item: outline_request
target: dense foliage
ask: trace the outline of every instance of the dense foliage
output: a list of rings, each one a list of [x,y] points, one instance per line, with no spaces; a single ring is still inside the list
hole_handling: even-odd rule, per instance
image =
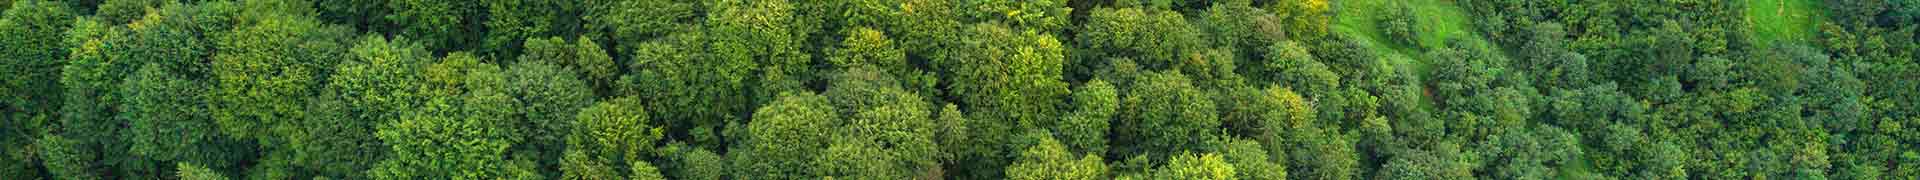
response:
[[[1910,0],[1347,0],[473,0],[5,0],[0,3],[0,179],[1240,179],[1912,179],[1920,176],[1920,3]]]

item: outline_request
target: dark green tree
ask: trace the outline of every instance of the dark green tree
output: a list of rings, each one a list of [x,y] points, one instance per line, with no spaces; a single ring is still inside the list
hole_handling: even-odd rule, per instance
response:
[[[498,56],[507,57],[518,55],[519,50],[523,50],[525,39],[547,36],[573,35],[580,26],[581,15],[590,4],[583,0],[554,1],[538,0],[490,0],[476,3],[484,6],[485,22],[480,22],[486,29],[484,37],[481,41],[479,48],[485,52]]]
[[[1379,27],[1383,33],[1395,43],[1398,43],[1403,46],[1418,47],[1423,47],[1421,40],[1421,33],[1426,33],[1431,30],[1426,30],[1420,20],[1421,17],[1416,15],[1414,9],[1407,2],[1401,1],[1397,1],[1388,4],[1381,12],[1377,18]]]
[[[60,2],[35,1],[22,1],[7,10],[8,14],[0,15],[0,41],[7,48],[0,48],[0,77],[5,77],[0,82],[0,93],[4,93],[7,113],[23,112],[29,110],[50,110],[59,107],[61,67],[73,49],[78,48],[63,41],[68,31],[76,22],[67,6]],[[24,123],[9,119],[9,127],[33,127],[31,126],[17,126],[11,123]],[[10,137],[29,137],[29,135],[7,136]],[[14,131],[28,131],[23,129]]]
[[[403,39],[389,40],[381,37],[371,36],[362,38],[352,49],[345,60],[334,66],[326,90],[309,110],[314,113],[303,126],[308,128],[307,133],[294,136],[293,149],[302,156],[294,158],[303,165],[318,169],[319,175],[340,178],[355,178],[366,177],[368,170],[387,158],[391,147],[376,134],[381,127],[399,119],[402,115],[419,106],[425,94],[418,92],[420,84],[424,81],[420,70],[433,60],[423,47]]]
[[[113,122],[113,108],[118,102],[111,99],[122,75],[132,63],[110,61],[105,58],[107,51],[103,46],[107,36],[122,34],[94,20],[83,20],[74,21],[74,28],[67,32],[66,41],[71,50],[65,65],[61,67],[59,82],[63,97],[56,126],[47,130],[35,143],[39,156],[44,162],[47,171],[53,176],[86,179],[113,178],[101,173],[107,171],[102,158],[126,154],[108,154],[113,148],[96,147],[113,139],[113,134],[120,129]]]
[[[93,11],[95,17],[100,19],[102,22],[116,25],[125,24],[141,19],[147,12],[150,8],[158,8],[170,1],[162,0],[105,0],[95,8]]]
[[[663,0],[607,0],[603,1],[590,1],[583,7],[586,12],[580,17],[582,33],[597,39],[606,39],[605,43],[616,47],[614,53],[631,54],[637,52],[628,52],[639,45],[655,38],[664,37],[676,32],[698,30],[700,19],[697,13],[701,10],[698,2]]]
[[[159,161],[176,161],[215,165],[215,167],[228,167],[231,159],[222,157],[231,156],[238,152],[227,152],[223,147],[232,143],[221,136],[220,132],[207,110],[203,82],[193,80],[169,71],[156,64],[146,64],[120,85],[126,98],[124,115],[129,121],[131,153]]]
[[[77,47],[64,41],[69,28],[74,26],[74,14],[63,2],[33,1],[5,2],[7,9],[0,13],[0,80],[0,147],[0,154],[0,176],[35,178],[42,176],[38,171],[43,168],[35,164],[35,141],[49,131],[53,130],[63,103],[62,70],[70,51]]]
[[[479,46],[485,32],[475,32],[483,29],[485,25],[482,21],[486,11],[486,4],[457,1],[435,0],[387,0],[384,7],[392,13],[385,15],[385,20],[392,23],[394,27],[379,29],[397,35],[419,39],[428,49],[438,52],[443,52],[466,49],[473,49],[475,44]]]
[[[576,39],[572,42],[556,37],[542,38],[528,39],[524,42],[525,50],[516,60],[522,62],[535,61],[547,63],[574,73],[573,77],[585,82],[587,86],[581,88],[592,95],[610,92],[613,83],[621,72],[621,68],[601,46],[593,40],[584,38]]]
[[[519,119],[521,129],[517,130],[527,142],[519,144],[515,149],[531,152],[540,164],[543,171],[552,172],[567,144],[567,139],[577,124],[575,120],[582,108],[586,108],[594,102],[594,96],[587,84],[565,68],[543,61],[521,61],[513,65],[505,72],[507,87],[518,87],[507,89],[507,93],[515,99],[516,106],[520,111],[515,113],[514,118]],[[546,174],[550,177],[555,174]]]
[[[745,59],[714,59],[703,53],[706,40],[699,34],[677,34],[659,41],[638,45],[627,69],[634,71],[621,78],[620,93],[641,98],[650,112],[669,129],[669,139],[687,139],[691,144],[712,150],[717,150],[724,145],[719,135],[720,127],[736,120],[744,119],[752,107],[747,90],[755,63]]]

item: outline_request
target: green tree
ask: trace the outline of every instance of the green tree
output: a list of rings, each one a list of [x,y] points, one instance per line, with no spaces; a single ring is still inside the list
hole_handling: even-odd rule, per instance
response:
[[[899,43],[899,47],[907,52],[910,59],[918,58],[933,59],[946,57],[959,52],[948,52],[960,42],[951,40],[963,38],[967,29],[960,16],[958,2],[947,0],[900,0],[894,3],[882,4],[891,7],[897,7],[899,10],[893,10],[888,13],[895,13],[893,18],[881,19],[892,27],[882,30],[890,33]]]
[[[1071,151],[1093,155],[1103,155],[1107,153],[1109,139],[1106,137],[1110,129],[1110,123],[1119,112],[1120,102],[1116,86],[1097,79],[1084,84],[1073,93],[1074,111],[1064,117],[1053,129]]]
[[[120,85],[126,97],[124,117],[130,121],[129,126],[133,154],[159,161],[175,161],[214,165],[221,167],[228,164],[227,159],[217,158],[234,152],[221,152],[220,146],[226,142],[207,111],[202,82],[192,80],[168,71],[155,64],[146,64]]]
[[[1077,47],[1087,50],[1074,64],[1084,64],[1107,58],[1133,58],[1141,63],[1146,69],[1157,70],[1176,69],[1187,53],[1200,52],[1205,45],[1199,31],[1186,21],[1185,17],[1176,11],[1146,10],[1135,8],[1114,9],[1110,8],[1097,8],[1090,11],[1082,31],[1076,36]]]
[[[981,148],[962,152],[962,161],[971,162],[954,171],[976,178],[996,178],[1005,174],[1000,172],[1024,144],[1011,142],[1018,133],[1028,129],[1051,127],[1061,113],[1060,108],[1069,92],[1068,85],[1064,80],[1065,47],[1054,37],[1031,31],[1017,33],[999,24],[984,23],[968,26],[966,37],[949,57],[933,60],[948,84],[947,93],[971,110],[966,128],[972,142],[961,146],[972,146]]]
[[[0,176],[35,178],[40,176],[37,169],[44,169],[34,162],[35,141],[49,131],[53,130],[65,97],[61,83],[62,69],[69,54],[76,46],[65,42],[67,33],[74,25],[73,14],[63,2],[34,1],[4,2],[6,10],[0,12],[0,147],[0,154]]]
[[[1252,76],[1274,82],[1287,84],[1292,89],[1296,89],[1308,96],[1315,96],[1329,94],[1341,88],[1342,76],[1331,71],[1329,66],[1317,59],[1304,44],[1294,41],[1284,41],[1267,47],[1266,61],[1256,68]]]
[[[334,72],[329,78],[326,90],[310,109],[314,113],[303,127],[308,127],[307,134],[293,137],[296,154],[304,154],[301,164],[320,169],[320,175],[341,178],[351,178],[362,177],[380,162],[386,160],[391,147],[378,133],[383,126],[399,120],[404,113],[410,112],[424,102],[422,98],[427,95],[418,91],[423,81],[421,69],[433,60],[423,47],[403,39],[390,40],[377,36],[369,36],[361,39],[351,50],[346,59],[332,68]]]
[[[902,89],[895,80],[881,72],[856,67],[842,72],[834,78],[825,95],[847,119],[842,123],[833,126],[840,127],[826,153],[816,157],[815,173],[826,176],[891,179],[925,177],[937,164],[938,147],[934,140],[935,126],[932,118],[931,105],[915,94]],[[872,167],[848,167],[856,164],[867,165]]]
[[[609,54],[597,43],[591,39],[581,38],[571,42],[555,37],[540,39],[526,39],[524,53],[517,58],[519,62],[538,61],[554,65],[577,73],[573,76],[589,85],[581,88],[590,93],[607,92],[620,73],[620,66],[616,64]]]
[[[721,178],[729,172],[726,170],[727,160],[722,156],[707,150],[688,146],[683,143],[676,143],[666,145],[660,148],[656,153],[666,160],[660,167],[667,176],[676,179],[687,179],[716,180]]]
[[[1049,179],[1071,179],[1080,180],[1103,179],[1108,178],[1106,174],[1108,170],[1101,157],[1095,154],[1086,154],[1082,157],[1077,159],[1073,158],[1074,153],[1068,151],[1067,147],[1059,142],[1047,137],[1042,137],[1040,143],[1026,149],[1013,164],[1008,167],[1006,171],[1008,179],[1030,180]]]
[[[313,19],[296,15],[275,14],[270,17],[256,17],[258,22],[243,26],[216,38],[215,47],[221,51],[211,57],[212,75],[217,85],[212,97],[213,113],[223,132],[234,137],[258,139],[263,144],[278,144],[281,138],[295,130],[289,127],[307,114],[305,106],[322,81],[324,72],[345,58],[346,45],[341,38],[347,35],[345,30],[334,26],[327,26]]]
[[[905,52],[895,47],[895,43],[884,32],[874,29],[861,27],[852,29],[848,31],[846,38],[828,59],[835,67],[843,70],[859,67],[864,67],[869,69],[878,70],[896,77],[908,75],[913,68],[907,61]]]
[[[644,161],[636,161],[629,167],[633,167],[629,171],[630,176],[626,179],[641,180],[665,180],[665,178],[656,167]]]
[[[1152,73],[1142,76],[1138,83],[1131,87],[1127,96],[1122,101],[1125,108],[1115,129],[1119,155],[1124,156],[1144,155],[1164,157],[1178,153],[1187,148],[1198,147],[1206,140],[1216,136],[1217,128],[1222,126],[1215,107],[1209,94],[1193,86],[1191,80],[1177,71]]]
[[[846,37],[837,48],[830,51],[827,61],[839,70],[843,71],[854,68],[865,68],[878,71],[899,80],[902,87],[910,91],[917,92],[920,96],[932,98],[938,90],[936,86],[937,78],[934,74],[923,72],[908,60],[907,53],[896,41],[889,38],[887,34],[879,30],[865,27],[857,27],[847,31]]]
[[[103,22],[111,24],[126,24],[141,19],[143,15],[147,14],[147,11],[152,8],[157,8],[170,1],[160,0],[105,0],[94,9],[95,17],[100,18]]]
[[[514,131],[519,124],[511,116],[516,110],[512,97],[507,94],[505,78],[497,66],[480,62],[478,58],[466,53],[452,53],[442,60],[420,71],[422,79],[420,93],[427,97],[419,106],[409,110],[378,128],[376,135],[391,148],[387,158],[366,173],[377,179],[451,178],[460,179],[493,178],[525,178],[539,174],[523,174],[533,167],[529,164],[513,162],[515,157],[508,157],[508,148],[524,140]]]
[[[627,51],[657,37],[663,37],[675,32],[697,30],[699,18],[697,13],[699,7],[697,2],[662,0],[612,0],[608,1],[592,1],[585,8],[585,12],[580,19],[583,24],[583,33],[598,38],[606,38],[608,44],[616,45],[616,53],[626,54],[637,53]]]
[[[55,176],[82,179],[112,178],[99,173],[104,171],[99,158],[108,153],[97,147],[101,141],[112,139],[111,135],[118,130],[117,124],[111,124],[112,108],[117,102],[110,98],[119,83],[122,74],[131,63],[106,60],[105,40],[107,36],[120,34],[97,21],[81,19],[76,21],[66,37],[71,50],[65,65],[61,67],[59,80],[63,98],[59,112],[58,126],[48,130],[35,144],[48,172]]]
[[[1397,1],[1387,5],[1386,9],[1382,10],[1380,17],[1376,17],[1379,21],[1377,26],[1394,42],[1404,46],[1424,47],[1420,40],[1421,35],[1427,31],[1421,23],[1419,17],[1415,15],[1415,12],[1410,5],[1403,1]]]
[[[630,171],[621,174],[615,170],[627,170],[656,169],[647,161],[652,158],[655,141],[662,139],[663,130],[648,124],[650,118],[636,98],[620,98],[596,104],[580,111],[577,117],[577,126],[566,138],[567,151],[561,167],[566,179],[591,179],[613,177],[643,176],[648,175],[659,176],[658,169],[652,172]]]
[[[997,21],[1007,23],[1011,28],[1024,31],[1035,31],[1045,34],[1057,34],[1066,29],[1069,24],[1068,20],[1073,8],[1067,7],[1068,2],[1063,0],[1005,1],[981,0],[959,1],[971,8],[962,8],[962,14],[976,21],[985,22]]]
[[[746,125],[747,131],[744,138],[728,155],[732,156],[732,169],[737,178],[750,179],[780,179],[813,178],[818,176],[810,173],[814,157],[826,152],[831,142],[836,124],[840,124],[841,118],[824,96],[803,92],[783,93],[779,98],[754,112],[754,120]]]
[[[1220,149],[1213,150],[1220,154],[1223,154],[1224,158],[1236,171],[1235,177],[1242,179],[1259,180],[1278,180],[1287,178],[1286,166],[1284,157],[1276,157],[1269,156],[1274,154],[1267,151],[1265,146],[1253,140],[1249,140],[1233,138],[1233,139],[1216,140],[1219,145],[1215,145]]]
[[[392,13],[390,9],[386,6],[389,0],[314,0],[315,7],[317,11],[316,17],[325,21],[351,27],[384,27],[389,24],[385,17]]]
[[[201,98],[197,97],[180,97],[175,95],[199,95],[203,93],[202,87],[186,88],[167,87],[188,85],[161,85],[169,82],[157,82],[153,84],[131,83],[130,80],[155,80],[172,79],[185,82],[173,83],[202,83],[207,76],[205,43],[194,37],[191,21],[168,20],[183,15],[180,11],[165,11],[155,10],[148,13],[139,20],[125,27],[105,26],[90,20],[77,21],[87,27],[69,32],[69,42],[82,51],[74,51],[69,57],[69,63],[63,70],[62,84],[66,87],[68,99],[63,103],[62,126],[66,131],[57,134],[71,138],[69,150],[97,155],[93,162],[98,164],[91,173],[101,173],[102,178],[159,178],[166,169],[160,159],[182,158],[175,156],[208,155],[187,157],[203,162],[218,156],[233,154],[214,152],[160,152],[173,150],[155,146],[133,147],[141,144],[129,141],[151,140],[158,137],[139,137],[140,131],[157,129],[135,129],[134,122],[171,121],[165,116],[150,117],[146,115],[172,114],[183,119],[198,116],[205,117],[204,110],[174,109],[188,112],[168,112],[149,108],[188,108],[206,102],[199,100],[183,100],[188,102],[178,102],[157,97],[133,97],[138,96],[176,96],[163,98]],[[141,77],[131,76],[147,65],[154,66]],[[160,128],[158,124],[145,124],[136,128]],[[144,157],[139,155],[152,155],[156,157]],[[185,8],[175,5],[172,9]],[[227,164],[209,164],[223,166]]]
[[[378,125],[383,123],[384,119],[361,119],[362,115],[352,111],[356,107],[349,107],[347,98],[339,96],[339,91],[327,90],[312,100],[305,106],[308,113],[305,119],[298,122],[297,127],[303,128],[302,132],[289,135],[286,146],[291,149],[293,164],[313,171],[314,178],[367,178],[363,172],[384,158],[387,147],[375,134]]]
[[[52,110],[59,106],[61,69],[69,52],[77,48],[65,43],[65,37],[69,28],[74,26],[73,13],[61,2],[33,1],[21,1],[8,9],[6,14],[0,14],[0,42],[5,48],[0,48],[0,79],[0,93],[4,93],[8,113],[30,110]],[[16,126],[14,119],[9,119],[9,127],[33,127],[31,126]],[[31,137],[24,134],[17,136],[10,135],[8,139],[15,137]]]
[[[228,177],[205,167],[189,163],[181,163],[177,164],[178,168],[174,177],[184,180],[224,180],[229,179]]]
[[[1355,143],[1350,136],[1342,134],[1335,130],[1316,128],[1302,128],[1294,131],[1288,141],[1280,146],[1273,146],[1269,148],[1278,147],[1288,147],[1285,157],[1291,160],[1287,163],[1290,179],[1352,179],[1360,175],[1363,164],[1361,162],[1363,154],[1355,149]],[[1276,153],[1276,149],[1269,153]]]
[[[1211,153],[1197,154],[1189,152],[1182,152],[1178,155],[1172,156],[1163,167],[1154,170],[1153,179],[1193,179],[1216,180],[1229,180],[1240,179],[1235,176],[1236,168],[1230,164],[1220,155]]]
[[[1226,1],[1217,1],[1211,6],[1207,8],[1204,18],[1204,28],[1209,36],[1208,42],[1215,47],[1226,47],[1232,49],[1243,57],[1256,57],[1257,53],[1264,52],[1261,48],[1285,38],[1285,34],[1279,24],[1282,19],[1272,12],[1265,9],[1255,7],[1252,0],[1230,0]],[[1251,62],[1238,62],[1235,64],[1260,64]]]
[[[344,99],[351,112],[358,112],[351,116],[360,119],[369,119],[384,121],[395,118],[401,113],[415,106],[424,95],[417,91],[423,80],[421,69],[433,61],[430,52],[425,51],[422,46],[405,39],[395,39],[390,41],[385,38],[374,36],[365,37],[353,47],[350,60],[336,65],[334,74],[329,81],[328,89],[339,92],[339,96]]]
[[[806,4],[795,4],[784,0],[762,1],[738,1],[730,0],[709,3],[707,28],[712,38],[708,40],[712,61],[741,62],[752,62],[755,66],[746,69],[755,74],[749,78],[751,82],[758,82],[750,90],[753,104],[764,104],[775,99],[776,94],[789,91],[804,90],[805,83],[813,80],[810,53],[804,51],[807,28],[795,14],[795,7]]]
[[[1470,156],[1461,154],[1458,146],[1449,142],[1439,144],[1431,149],[1414,149],[1396,153],[1380,167],[1379,172],[1375,173],[1377,179],[1471,179],[1473,174],[1469,160]]]
[[[497,56],[508,57],[518,54],[524,44],[523,40],[536,37],[560,35],[572,35],[579,25],[580,15],[584,12],[584,8],[592,6],[581,0],[557,1],[523,0],[491,0],[476,3],[484,6],[485,22],[480,22],[486,29],[484,37],[481,41],[480,49]]]
[[[1488,139],[1491,141],[1479,145],[1476,150],[1485,165],[1476,171],[1490,172],[1479,177],[1485,178],[1508,179],[1551,179],[1565,177],[1560,170],[1584,157],[1582,147],[1576,143],[1579,138],[1569,132],[1556,127],[1541,125],[1532,125],[1525,127],[1501,127],[1511,129]]]
[[[1285,26],[1290,37],[1300,39],[1310,39],[1320,37],[1328,33],[1328,27],[1333,21],[1333,3],[1323,0],[1301,0],[1299,1],[1292,1],[1276,2],[1270,3],[1268,9],[1284,19],[1282,22]]]
[[[385,16],[385,20],[391,22],[396,28],[388,29],[391,33],[406,37],[419,38],[428,49],[439,52],[467,49],[473,49],[472,45],[478,45],[484,32],[472,32],[484,26],[484,22],[479,22],[485,13],[484,4],[442,0],[388,0],[384,6],[392,12]]]
[[[638,45],[628,67],[633,72],[621,77],[620,93],[642,98],[648,110],[669,129],[669,136],[673,139],[690,139],[692,144],[714,150],[720,149],[723,145],[718,134],[721,126],[744,117],[752,108],[747,90],[754,62],[742,59],[715,59],[703,52],[706,41],[701,34],[678,34],[658,42],[650,42]]]
[[[507,89],[507,93],[515,99],[516,107],[521,110],[513,116],[523,124],[517,126],[527,128],[518,130],[526,141],[514,149],[528,151],[536,156],[543,170],[549,170],[557,164],[567,143],[567,138],[577,123],[575,119],[579,112],[593,103],[593,94],[585,82],[575,76],[573,72],[548,62],[538,61],[522,61],[514,64],[505,72],[507,87],[518,87]]]

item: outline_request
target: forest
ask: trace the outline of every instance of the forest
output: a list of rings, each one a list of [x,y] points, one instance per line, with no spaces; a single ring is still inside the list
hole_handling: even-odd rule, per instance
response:
[[[1920,0],[0,0],[0,179],[120,179],[163,180],[262,179],[696,179],[1194,179],[1199,180],[1500,179],[1920,179]]]

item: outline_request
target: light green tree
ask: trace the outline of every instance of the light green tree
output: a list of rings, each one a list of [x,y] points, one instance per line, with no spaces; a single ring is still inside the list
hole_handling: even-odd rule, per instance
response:
[[[524,140],[514,132],[519,124],[511,117],[516,110],[512,97],[507,94],[505,77],[497,66],[483,63],[475,56],[464,52],[451,54],[421,71],[422,83],[419,92],[426,97],[418,107],[412,108],[378,128],[376,135],[391,148],[387,158],[366,172],[375,179],[449,178],[454,179],[531,178],[539,175],[530,172],[532,164],[515,162],[517,157],[509,157],[508,148]]]
[[[1064,117],[1057,125],[1052,128],[1059,136],[1062,142],[1072,151],[1092,155],[1103,155],[1107,153],[1109,140],[1107,135],[1111,127],[1111,122],[1119,113],[1121,102],[1115,86],[1103,80],[1096,79],[1082,85],[1073,92],[1074,111]]]
[[[308,114],[304,106],[322,82],[324,72],[342,60],[347,48],[341,39],[348,33],[340,27],[327,26],[311,18],[284,14],[271,14],[266,17],[255,17],[257,21],[215,38],[215,48],[221,50],[211,58],[212,76],[217,88],[212,93],[213,114],[224,133],[235,137],[256,139],[264,144],[275,144],[296,128],[288,128]]]
[[[1164,157],[1178,153],[1187,148],[1198,147],[1205,141],[1218,135],[1221,124],[1215,104],[1207,93],[1193,86],[1190,79],[1176,71],[1151,73],[1144,76],[1130,89],[1128,94],[1122,101],[1124,109],[1115,129],[1119,153],[1126,156],[1141,155]]]
[[[755,111],[753,120],[746,127],[746,134],[739,147],[735,147],[728,155],[732,158],[732,168],[735,178],[752,179],[780,179],[817,178],[811,171],[814,157],[826,153],[838,124],[843,121],[825,97],[802,91],[781,94],[779,98]]]
[[[1076,46],[1086,50],[1085,54],[1077,59],[1075,64],[1084,65],[1108,58],[1132,58],[1146,69],[1153,70],[1177,69],[1188,53],[1200,52],[1205,49],[1205,42],[1200,31],[1187,22],[1185,17],[1178,12],[1166,10],[1148,10],[1136,8],[1096,8],[1089,12],[1086,24],[1076,37]]]
[[[662,139],[662,128],[649,125],[649,116],[636,98],[620,98],[596,104],[581,111],[576,117],[577,125],[567,137],[567,149],[565,159],[560,163],[565,179],[603,179],[609,177],[627,177],[650,176],[658,177],[660,172],[647,161],[654,155],[655,141]],[[621,173],[615,170],[636,170]],[[644,169],[651,172],[636,171]]]
[[[723,0],[709,3],[707,12],[709,16],[706,22],[709,39],[708,44],[711,61],[738,62],[752,62],[753,67],[745,69],[756,74],[744,78],[750,82],[757,82],[750,89],[753,104],[764,104],[775,99],[777,94],[790,91],[804,90],[804,83],[814,79],[811,64],[811,54],[804,50],[807,31],[811,29],[799,19],[808,17],[795,17],[797,4],[782,0],[759,1]]]
[[[189,163],[179,163],[175,166],[177,167],[175,177],[183,180],[224,180],[229,179],[228,177],[205,167]]]
[[[1227,162],[1221,155],[1210,153],[1197,154],[1189,152],[1183,152],[1171,157],[1164,166],[1154,170],[1153,179],[1193,179],[1216,180],[1234,180],[1239,178],[1235,176],[1236,168]]]
[[[968,26],[966,37],[951,57],[934,59],[934,63],[949,85],[948,93],[968,106],[970,123],[965,125],[972,142],[960,146],[981,147],[972,151],[957,152],[968,163],[958,171],[975,178],[996,178],[1005,174],[1000,172],[1024,144],[1013,142],[1015,135],[1025,129],[1049,128],[1062,112],[1057,107],[1064,104],[1069,92],[1068,85],[1064,80],[1065,47],[1054,37],[1031,31],[1019,32],[998,24],[982,23]]]
[[[1074,158],[1074,153],[1068,151],[1067,147],[1054,139],[1043,136],[1039,143],[1023,151],[1014,163],[1007,168],[1006,172],[1009,179],[1026,180],[1055,179],[1089,180],[1098,179],[1106,179],[1108,168],[1100,156],[1093,154],[1086,154],[1079,158]]]

